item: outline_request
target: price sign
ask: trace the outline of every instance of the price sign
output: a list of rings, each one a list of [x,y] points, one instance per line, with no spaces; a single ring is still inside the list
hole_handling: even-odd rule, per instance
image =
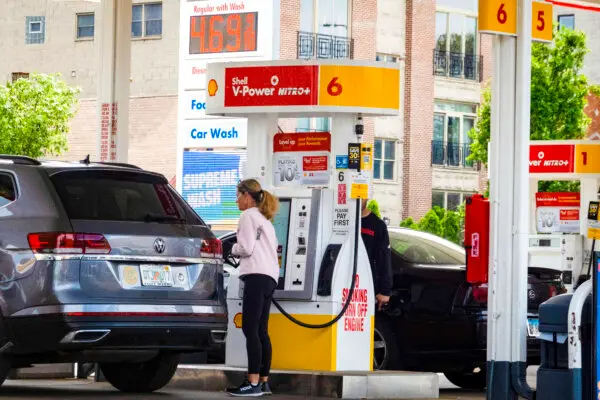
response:
[[[534,41],[547,42],[551,42],[553,39],[553,29],[552,25],[553,19],[553,7],[551,3],[535,2],[532,2],[532,37]]]
[[[257,12],[251,12],[249,13],[240,13],[213,15],[190,16],[189,55],[202,54],[229,53],[244,52],[251,52],[257,50]]]
[[[600,173],[600,144],[579,144],[575,146],[575,173],[586,174],[595,174]]]
[[[349,143],[348,146],[348,166],[347,168],[351,170],[358,170],[360,166],[360,144],[358,143]]]
[[[367,144],[363,144],[361,147],[361,156],[360,154],[361,162],[361,167],[360,167],[362,171],[370,171],[372,168],[372,149],[371,145]]]
[[[485,33],[507,35],[517,36],[517,0],[479,0],[479,33]]]

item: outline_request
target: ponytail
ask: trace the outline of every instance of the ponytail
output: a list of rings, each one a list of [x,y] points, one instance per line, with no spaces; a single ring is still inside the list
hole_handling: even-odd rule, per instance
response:
[[[262,194],[260,202],[257,203],[257,206],[262,215],[267,219],[271,221],[279,210],[279,201],[274,195],[267,191],[261,190]]]
[[[268,191],[263,190],[259,182],[254,179],[247,179],[238,183],[238,191],[245,193],[249,193],[251,197],[255,200],[257,207],[262,215],[267,219],[271,221],[279,210],[279,202],[278,198]]]

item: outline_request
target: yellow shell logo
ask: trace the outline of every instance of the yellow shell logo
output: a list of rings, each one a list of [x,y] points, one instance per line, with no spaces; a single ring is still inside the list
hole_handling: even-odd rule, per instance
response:
[[[207,88],[209,96],[211,96],[211,97],[215,96],[218,90],[218,85],[215,79],[211,79],[208,84],[208,88]]]
[[[234,317],[233,321],[236,328],[241,329],[242,327],[242,315],[241,313],[237,313]]]

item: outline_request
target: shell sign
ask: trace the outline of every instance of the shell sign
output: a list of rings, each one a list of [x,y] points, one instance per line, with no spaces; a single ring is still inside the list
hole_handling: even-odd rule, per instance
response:
[[[242,327],[242,313],[237,313],[234,317],[233,321],[236,328],[241,329]]]
[[[208,83],[207,91],[208,91],[209,96],[213,97],[214,96],[215,96],[218,90],[218,85],[215,79],[211,79]]]

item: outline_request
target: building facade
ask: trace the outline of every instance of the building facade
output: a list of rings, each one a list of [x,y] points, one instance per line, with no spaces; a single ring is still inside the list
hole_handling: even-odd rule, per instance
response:
[[[69,150],[61,159],[77,160],[96,153],[97,93],[97,67],[98,61],[96,25],[99,3],[85,1],[7,0],[0,4],[0,51],[11,56],[0,60],[0,80],[13,80],[33,72],[60,73],[67,83],[81,88],[80,104],[68,138]],[[176,184],[177,156],[180,1],[133,0],[129,132],[129,162],[163,174]],[[401,62],[404,51],[403,32],[404,3],[391,0],[365,0],[281,0],[280,5],[280,59],[315,58],[349,58],[363,60],[385,59],[391,62]],[[402,204],[402,165],[400,161],[403,117],[365,120],[365,139],[374,143],[376,195],[384,215],[394,224],[400,223]],[[321,118],[279,121],[283,131],[328,130],[330,120]]]
[[[469,194],[478,192],[483,188],[485,173],[478,164],[468,161],[470,139],[467,133],[474,125],[483,87],[491,76],[491,38],[478,34],[478,0],[407,0],[407,25],[406,29],[407,41],[405,102],[404,107],[404,169],[403,192],[406,205],[403,209],[403,218],[412,217],[417,222],[433,205],[455,210]]]

